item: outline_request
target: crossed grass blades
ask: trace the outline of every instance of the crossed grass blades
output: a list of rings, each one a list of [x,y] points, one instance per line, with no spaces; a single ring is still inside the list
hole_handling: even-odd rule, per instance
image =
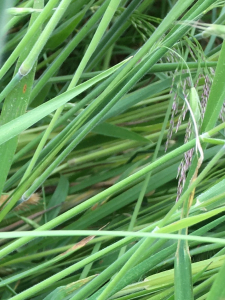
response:
[[[225,271],[224,258],[224,106],[225,93],[224,84],[224,1],[207,0],[165,1],[86,0],[12,1],[0,1],[1,36],[0,41],[1,60],[0,173],[1,209],[0,290],[2,299],[158,299],[219,299],[225,297],[224,282]]]

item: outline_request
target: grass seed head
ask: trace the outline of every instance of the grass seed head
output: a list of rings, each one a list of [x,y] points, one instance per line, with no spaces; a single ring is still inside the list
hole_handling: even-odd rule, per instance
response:
[[[205,38],[210,36],[211,35],[215,35],[221,37],[223,39],[225,39],[225,25],[214,24],[211,24],[202,32],[202,36],[205,37]]]
[[[205,39],[206,38],[212,35],[215,35],[222,38],[223,40],[225,37],[225,25],[216,24],[212,24],[204,23],[194,21],[190,21],[186,20],[188,21],[182,21],[177,23],[182,24],[189,25],[198,29],[202,30],[202,35]]]

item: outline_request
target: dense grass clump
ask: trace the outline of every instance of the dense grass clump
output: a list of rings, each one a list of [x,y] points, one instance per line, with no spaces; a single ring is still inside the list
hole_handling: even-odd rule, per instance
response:
[[[212,0],[51,0],[1,0],[0,5],[0,103],[1,107],[0,122],[0,286],[1,299],[22,300],[26,299],[45,300],[55,299],[88,300],[124,299],[179,300],[217,300],[225,298],[225,240],[224,236],[225,206],[225,137],[225,43],[225,2]]]

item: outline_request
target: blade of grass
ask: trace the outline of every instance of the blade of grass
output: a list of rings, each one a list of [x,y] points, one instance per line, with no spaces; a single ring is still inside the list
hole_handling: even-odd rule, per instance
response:
[[[207,296],[206,300],[219,299],[223,299],[225,296],[224,278],[225,274],[225,262],[221,267],[219,273],[218,273],[214,282]]]
[[[24,114],[26,110],[28,105],[34,78],[35,69],[35,65],[29,75],[25,78],[21,80],[17,87],[9,94],[5,101],[3,106],[0,120],[1,126],[11,121],[19,116]],[[0,153],[2,160],[0,171],[0,195],[2,194],[2,190],[10,168],[17,145],[18,141],[18,136],[3,145],[0,146]],[[26,58],[32,48],[34,43],[37,39],[41,31],[41,26],[36,31],[36,32],[26,45],[26,47],[20,56],[18,62],[16,66],[15,73],[16,74],[20,66],[22,61]],[[44,1],[34,1],[34,9],[42,9],[44,5]],[[29,27],[34,23],[39,13],[34,13],[31,18]]]
[[[38,16],[34,23],[32,25],[30,29],[22,40],[7,60],[4,64],[2,68],[0,70],[0,79],[2,78],[16,60],[26,45],[38,29],[45,21],[49,16],[52,12],[52,9],[55,7],[59,0],[50,0],[47,4],[43,10]]]
[[[113,2],[111,1],[104,15],[91,42],[88,47],[83,58],[82,59],[67,90],[69,90],[76,86],[77,83],[80,78],[81,74],[82,74],[87,63],[107,28],[118,6],[119,6],[120,0],[116,1],[114,0]],[[58,108],[53,117],[37,148],[31,161],[21,181],[22,182],[25,178],[29,176],[35,164],[36,163],[41,151],[43,148],[48,138],[64,108],[64,106],[62,106]]]
[[[101,18],[105,11],[110,1],[111,0],[106,0],[108,1],[104,1],[104,2],[96,12],[79,31],[64,49],[59,54],[47,69],[41,76],[40,78],[34,87],[32,92],[31,99],[31,103],[33,100],[39,93],[45,84],[46,84],[53,74],[57,73],[56,72],[71,53],[87,35],[89,32],[99,20]]]
[[[10,91],[12,91],[22,78],[26,76],[32,69],[37,60],[39,55],[51,34],[55,28],[57,24],[62,17],[69,5],[72,0],[62,0],[59,5],[57,9],[40,35],[38,39],[28,53],[26,57],[20,66],[17,72],[13,78],[2,92],[0,95],[0,102],[5,98]],[[30,29],[28,33],[32,31],[32,25]],[[35,22],[34,21],[33,25],[37,23]]]
[[[90,207],[96,203],[127,185],[131,184],[133,181],[149,172],[153,170],[158,166],[192,148],[195,144],[195,140],[192,140],[184,145],[162,157],[148,166],[139,171],[127,178],[95,196],[91,198],[87,201],[59,216],[53,220],[44,225],[38,228],[41,230],[45,230],[53,228],[58,225],[69,219],[80,212]],[[4,248],[0,254],[0,258],[6,255],[15,249],[33,239],[31,238],[23,238],[18,240]],[[221,130],[225,124],[221,124],[212,130],[207,134],[216,134],[217,130]],[[196,180],[189,189],[192,190],[194,184],[196,184]],[[211,165],[206,167],[206,171],[211,168]],[[173,213],[173,209],[171,215],[168,214],[169,218]],[[214,164],[215,158],[212,163]],[[217,154],[216,161],[218,157]]]

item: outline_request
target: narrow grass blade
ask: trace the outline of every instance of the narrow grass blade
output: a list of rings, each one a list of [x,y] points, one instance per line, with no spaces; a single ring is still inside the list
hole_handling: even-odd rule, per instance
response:
[[[225,270],[225,262],[221,267],[219,272],[212,286],[208,295],[207,296],[206,300],[208,300],[221,299],[221,300],[225,298],[225,288],[224,284]]]
[[[2,111],[0,120],[1,126],[11,121],[24,114],[27,108],[29,101],[33,83],[34,81],[35,65],[32,70],[28,76],[20,81],[16,88],[9,94],[4,103]],[[0,154],[2,161],[0,169],[0,195],[2,192],[3,186],[8,174],[18,142],[18,138],[16,137],[5,144],[0,146]],[[24,50],[21,54],[18,61],[15,72],[16,74],[22,62],[24,60],[32,48],[34,43],[40,34],[41,28],[39,27],[36,32],[27,44],[26,48]],[[42,9],[44,5],[44,1],[34,1],[34,8]],[[30,27],[38,16],[38,13],[34,13],[31,18],[30,23]]]

